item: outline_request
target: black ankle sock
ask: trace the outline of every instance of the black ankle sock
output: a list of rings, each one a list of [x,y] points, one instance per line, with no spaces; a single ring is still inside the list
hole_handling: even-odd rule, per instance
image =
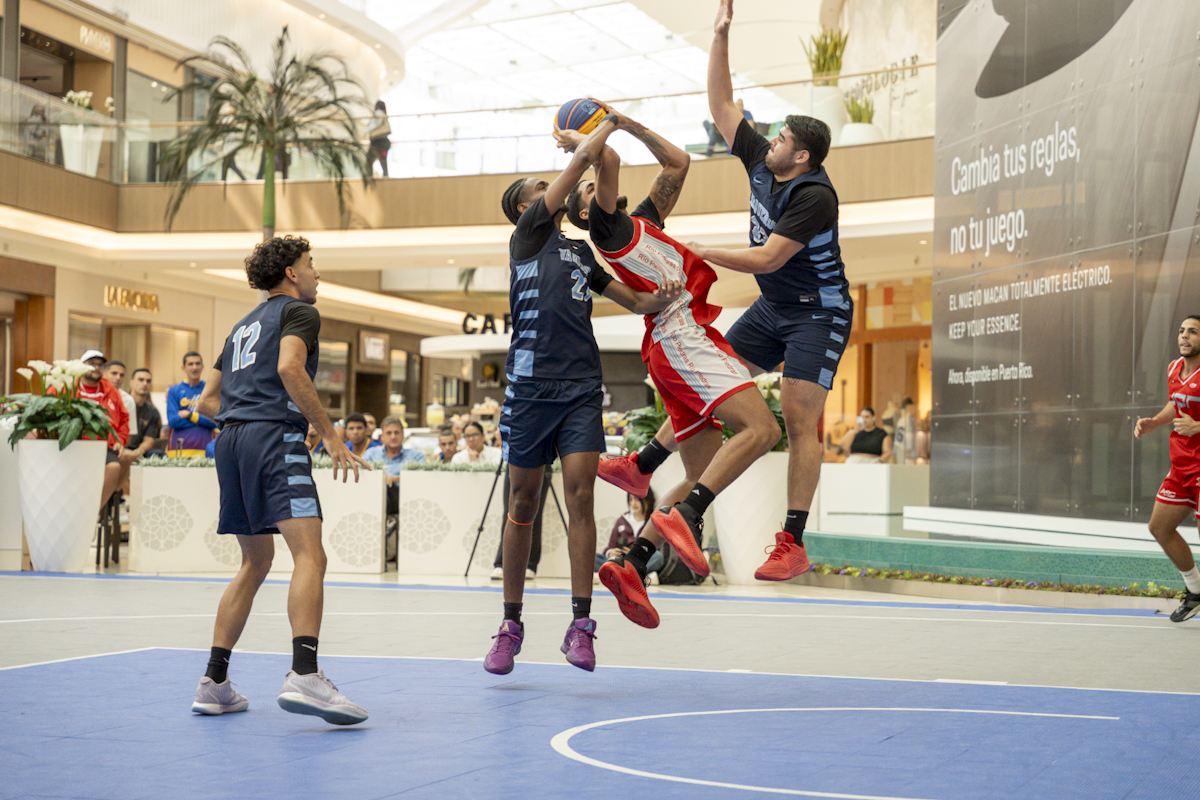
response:
[[[715,495],[706,487],[698,482],[683,502],[697,512],[697,516],[702,516],[715,498]]]
[[[641,573],[645,572],[648,561],[657,549],[656,545],[645,538],[639,536],[630,547],[629,551],[626,555],[626,559],[634,563],[636,569]]]
[[[227,673],[232,650],[216,647],[212,647],[207,667],[206,676],[218,684],[223,683],[227,680]]]
[[[318,641],[317,637],[301,636],[293,638],[293,671],[300,675],[312,674],[318,672],[317,661],[317,653]]]
[[[591,605],[592,601],[592,597],[576,597],[572,596],[572,604],[573,618],[576,620],[590,618]]]
[[[503,619],[513,621],[521,625],[521,615],[523,603],[519,602],[512,603],[508,602],[503,602],[504,614]]]
[[[797,544],[801,544],[809,512],[805,510],[789,509],[788,511],[783,530],[791,535]]]
[[[644,474],[653,472],[670,456],[671,452],[661,445],[656,439],[652,438],[649,442],[640,449],[637,454],[637,467]]]

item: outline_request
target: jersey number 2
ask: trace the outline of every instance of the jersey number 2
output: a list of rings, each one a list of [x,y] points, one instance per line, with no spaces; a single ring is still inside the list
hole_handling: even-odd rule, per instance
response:
[[[256,354],[252,349],[259,338],[261,331],[261,323],[257,322],[239,327],[232,337],[232,341],[234,346],[232,371],[237,371],[254,363],[256,359]]]
[[[572,297],[577,300],[581,301],[585,301],[589,298],[588,285],[588,279],[579,268],[572,272],[571,277],[575,279],[575,283],[572,289]]]

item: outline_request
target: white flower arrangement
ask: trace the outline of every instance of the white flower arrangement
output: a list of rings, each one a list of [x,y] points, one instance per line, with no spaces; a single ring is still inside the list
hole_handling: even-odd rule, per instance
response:
[[[115,436],[106,409],[97,402],[80,398],[80,380],[93,369],[82,361],[59,360],[52,363],[32,359],[27,367],[19,368],[15,371],[30,384],[30,393],[10,395],[0,399],[0,418],[15,418],[16,424],[8,443],[13,446],[28,434],[33,433],[40,439],[58,439],[60,451],[82,436],[95,439],[103,439]]]
[[[753,379],[757,387],[764,398],[768,400],[774,399],[781,400],[780,383],[783,374],[776,372],[770,373],[763,373],[757,376]]]
[[[110,116],[114,114],[115,108],[115,102],[113,97],[110,96],[105,99],[104,108],[105,112],[110,115]]]
[[[92,98],[94,93],[88,90],[76,91],[71,90],[66,93],[63,98],[66,103],[88,110],[92,110]]]

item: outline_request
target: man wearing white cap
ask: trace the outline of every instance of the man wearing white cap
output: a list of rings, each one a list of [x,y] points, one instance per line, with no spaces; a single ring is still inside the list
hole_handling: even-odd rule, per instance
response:
[[[116,438],[109,436],[109,448],[106,452],[106,461],[100,509],[104,507],[112,493],[116,490],[119,482],[120,472],[119,452],[128,440],[129,430],[129,416],[118,390],[108,381],[102,377],[102,370],[106,360],[103,353],[93,349],[85,352],[80,359],[92,369],[80,379],[79,394],[81,398],[96,401],[108,411],[110,421],[117,434]]]

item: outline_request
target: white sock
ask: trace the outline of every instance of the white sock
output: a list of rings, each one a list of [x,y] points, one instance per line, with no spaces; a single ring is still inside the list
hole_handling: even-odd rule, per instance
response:
[[[1194,566],[1191,570],[1186,572],[1182,571],[1180,573],[1183,579],[1188,592],[1195,594],[1200,594],[1200,569]]]

